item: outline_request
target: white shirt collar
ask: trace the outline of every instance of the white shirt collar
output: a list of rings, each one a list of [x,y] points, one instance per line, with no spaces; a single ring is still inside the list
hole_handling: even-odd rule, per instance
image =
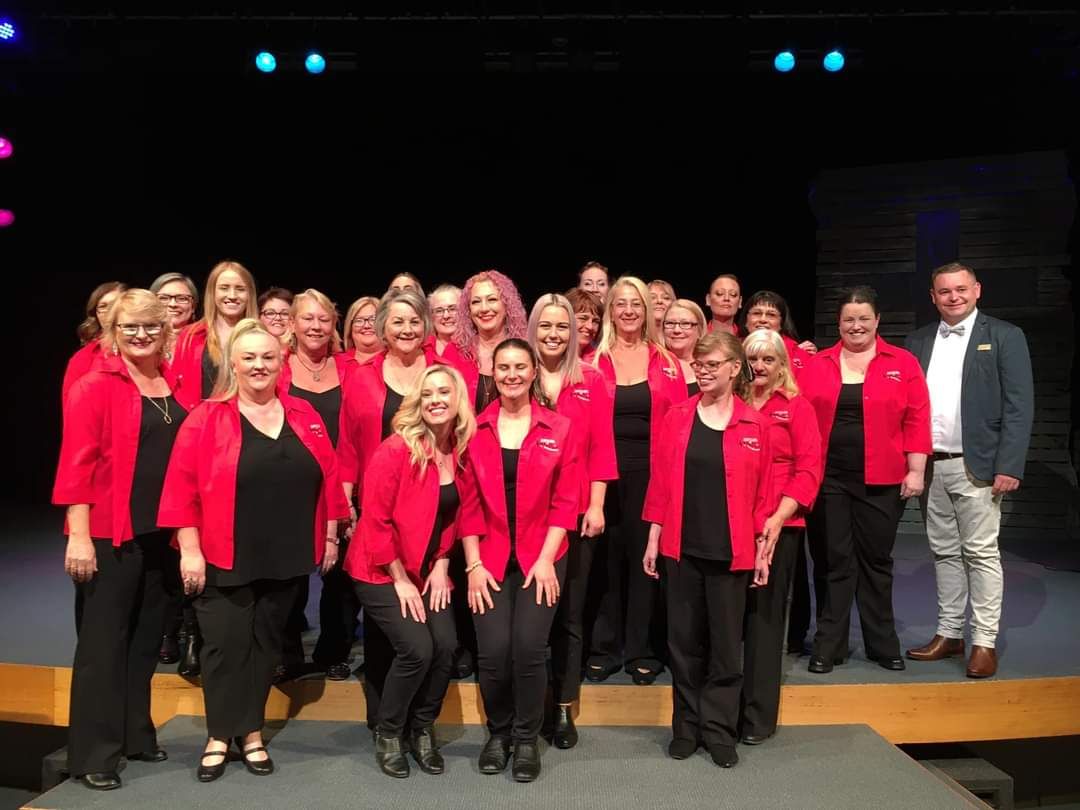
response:
[[[952,326],[952,328],[959,326],[963,326],[966,334],[969,334],[973,328],[975,319],[976,319],[979,313],[977,306],[964,320]],[[945,320],[939,320],[939,329],[941,324],[945,324]]]

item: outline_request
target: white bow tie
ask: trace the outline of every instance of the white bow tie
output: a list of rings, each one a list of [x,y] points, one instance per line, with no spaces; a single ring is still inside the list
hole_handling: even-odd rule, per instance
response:
[[[954,326],[950,326],[945,323],[940,323],[939,332],[942,337],[946,338],[951,334],[955,334],[958,336],[963,336],[965,332],[966,328],[963,324]]]

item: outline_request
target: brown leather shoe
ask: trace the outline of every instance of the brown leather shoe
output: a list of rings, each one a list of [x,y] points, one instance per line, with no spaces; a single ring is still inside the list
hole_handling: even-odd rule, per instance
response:
[[[997,670],[997,663],[996,652],[994,648],[973,645],[971,655],[967,665],[966,675],[970,678],[986,678],[994,676]]]
[[[919,661],[935,661],[950,657],[963,656],[965,652],[965,644],[963,639],[956,639],[946,638],[936,633],[932,640],[925,645],[920,647],[909,649],[906,654],[909,659]]]

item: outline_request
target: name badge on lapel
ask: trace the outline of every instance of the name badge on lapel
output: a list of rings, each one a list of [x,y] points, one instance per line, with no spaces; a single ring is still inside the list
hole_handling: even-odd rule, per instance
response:
[[[977,344],[977,351],[991,351],[992,345],[988,343],[986,344]]]

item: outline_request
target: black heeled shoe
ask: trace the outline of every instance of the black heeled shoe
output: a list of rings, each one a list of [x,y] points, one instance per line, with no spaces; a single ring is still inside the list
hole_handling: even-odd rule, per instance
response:
[[[202,641],[197,625],[187,626],[178,669],[178,674],[185,677],[195,677],[201,674],[201,665],[200,656]]]
[[[204,752],[200,759],[200,763],[197,769],[197,775],[198,781],[205,783],[212,782],[219,778],[224,774],[229,757],[227,747],[225,750]],[[205,761],[209,758],[219,756],[222,758],[221,762],[213,765],[207,765]]]
[[[394,778],[407,778],[410,774],[410,768],[403,749],[401,737],[387,736],[376,730],[375,739],[376,763],[383,773]]]
[[[159,650],[158,659],[161,664],[169,664],[178,663],[180,656],[180,649],[179,640],[177,636],[171,633],[164,633],[161,646]]]
[[[512,772],[512,776],[515,781],[524,783],[535,781],[539,776],[541,769],[539,749],[536,742],[519,742],[515,743],[514,748]]]
[[[84,774],[78,778],[86,787],[95,790],[103,791],[112,790],[120,788],[122,784],[118,773],[114,771],[98,772]]]
[[[429,727],[414,732],[410,741],[410,751],[417,764],[423,772],[433,775],[441,775],[445,769],[445,762],[437,746],[433,729]]]
[[[555,708],[553,723],[552,741],[554,746],[564,750],[573,748],[578,742],[578,733],[572,715],[572,706],[559,704]]]
[[[479,756],[478,765],[481,774],[492,775],[503,772],[509,763],[510,749],[510,740],[506,737],[492,735],[485,744]]]
[[[250,754],[267,751],[265,745],[262,745],[250,748],[246,748],[242,737],[235,737],[234,741],[240,751],[241,757],[248,771],[254,775],[261,776],[269,775],[273,773],[275,768],[274,763],[268,754],[265,760],[253,760],[249,758]]]

